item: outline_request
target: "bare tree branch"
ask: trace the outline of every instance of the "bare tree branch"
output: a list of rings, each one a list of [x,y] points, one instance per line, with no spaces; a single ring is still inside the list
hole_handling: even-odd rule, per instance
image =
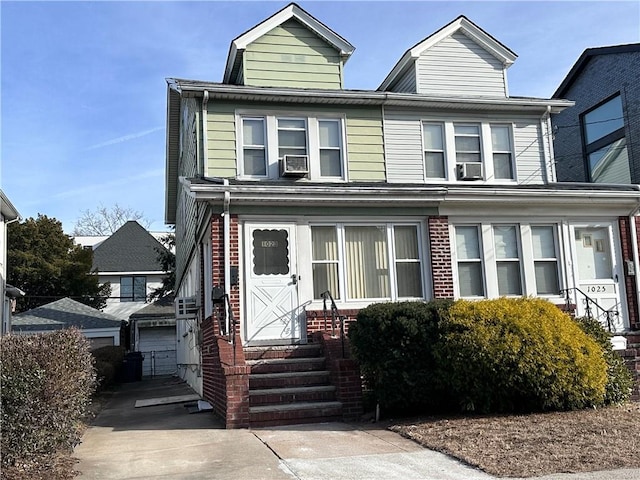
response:
[[[151,223],[142,212],[135,210],[130,207],[121,207],[117,203],[110,207],[106,207],[102,204],[94,210],[84,210],[76,221],[73,230],[72,235],[76,236],[85,235],[109,235],[113,233],[125,223],[130,220],[134,220],[141,224],[147,230]]]

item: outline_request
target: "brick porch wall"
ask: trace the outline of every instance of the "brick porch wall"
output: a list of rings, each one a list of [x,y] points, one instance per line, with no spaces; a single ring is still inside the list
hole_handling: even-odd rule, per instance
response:
[[[218,215],[213,215],[211,222],[212,260],[212,285],[224,287],[225,281],[224,262],[224,221],[222,216]],[[238,225],[238,219],[237,215],[230,215],[230,265],[239,269],[239,248]],[[229,295],[230,302],[234,316],[236,320],[236,334],[240,334],[240,294],[238,286],[232,286]]]
[[[637,276],[640,272],[636,272],[636,275],[628,275],[627,266],[623,265],[624,279],[631,330],[640,330],[640,310],[636,293],[637,291]],[[619,217],[618,222],[620,233],[623,264],[628,261],[633,261],[633,253],[631,229],[635,227],[636,231],[640,234],[640,225],[639,218],[635,219],[634,226],[631,225],[628,217]],[[638,265],[635,269],[638,270]]]
[[[362,396],[362,381],[358,362],[350,356],[349,343],[348,337],[344,339],[344,345],[342,339],[338,338],[333,338],[329,333],[318,331],[314,333],[312,338],[314,343],[320,343],[330,372],[331,382],[336,388],[336,399],[342,403],[343,420],[348,421],[352,421],[359,420],[363,413]]]
[[[433,287],[433,299],[454,298],[454,282],[451,262],[452,256],[449,233],[449,228],[448,217],[444,216],[432,216],[428,218],[429,242],[429,247]]]
[[[236,334],[235,357],[233,345],[227,341],[227,337],[223,337],[215,333],[218,324],[209,317],[201,325],[203,334],[202,353],[203,388],[203,397],[212,405],[214,413],[224,421],[227,429],[249,427],[249,378],[250,368],[246,364],[240,336]]]

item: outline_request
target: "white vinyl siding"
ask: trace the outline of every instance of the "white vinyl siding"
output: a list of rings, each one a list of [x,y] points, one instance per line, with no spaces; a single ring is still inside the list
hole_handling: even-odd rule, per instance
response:
[[[416,71],[415,66],[413,63],[409,68],[393,85],[389,90],[394,92],[409,93],[416,93]]]
[[[454,95],[506,97],[507,93],[503,65],[499,60],[464,34],[457,32],[425,51],[416,61],[418,76],[417,93],[433,95]]]
[[[504,114],[497,114],[490,117],[471,114],[467,115],[461,114],[444,116],[428,115],[416,110],[385,108],[384,127],[387,180],[391,183],[422,183],[428,180],[425,176],[423,134],[422,123],[444,123],[449,137],[453,136],[453,124],[480,124],[484,127],[482,140],[484,151],[491,153],[492,149],[490,130],[492,125],[506,126],[510,127],[516,179],[519,184],[544,184],[549,175],[549,166],[546,162],[545,149],[539,116],[512,117]],[[451,150],[452,155],[444,155],[448,158],[447,179],[435,179],[439,181],[456,182],[455,167],[455,150]],[[495,179],[491,176],[485,178],[484,183],[508,182],[511,180]],[[493,160],[490,156],[487,160],[492,164],[490,170],[493,171]]]

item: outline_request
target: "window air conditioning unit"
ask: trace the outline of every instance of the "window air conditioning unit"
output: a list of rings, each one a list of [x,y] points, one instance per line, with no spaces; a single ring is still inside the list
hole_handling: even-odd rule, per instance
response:
[[[478,162],[466,162],[462,163],[457,163],[457,178],[460,180],[483,180],[483,167],[482,163]]]
[[[195,297],[179,297],[175,299],[176,319],[182,319],[195,318],[198,310],[197,302]]]
[[[309,172],[309,163],[307,155],[284,155],[284,156],[280,163],[281,169],[281,176],[306,176]]]

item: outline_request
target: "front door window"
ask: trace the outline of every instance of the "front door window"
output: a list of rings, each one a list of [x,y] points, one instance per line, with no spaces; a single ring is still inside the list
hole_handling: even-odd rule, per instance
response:
[[[253,235],[253,272],[257,275],[285,275],[289,273],[289,251],[288,230],[254,230]]]

